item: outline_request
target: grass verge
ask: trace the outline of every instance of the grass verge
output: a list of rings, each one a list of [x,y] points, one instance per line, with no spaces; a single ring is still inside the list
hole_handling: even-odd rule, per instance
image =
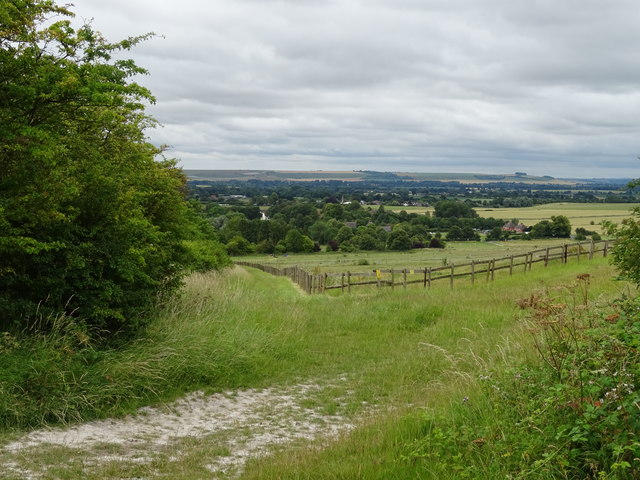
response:
[[[497,278],[495,282],[449,288],[386,290],[337,297],[301,295],[287,280],[251,270],[236,269],[225,272],[191,276],[182,297],[160,313],[143,337],[116,351],[96,351],[64,336],[31,340],[4,337],[0,386],[0,418],[4,429],[29,428],[47,423],[73,422],[125,413],[141,405],[172,399],[198,388],[214,391],[235,388],[286,385],[311,379],[316,383],[330,385],[337,377],[349,379],[305,400],[329,414],[339,411],[352,418],[369,417],[354,433],[327,448],[303,449],[250,463],[247,478],[416,478],[417,462],[421,460],[415,443],[433,426],[432,418],[449,418],[482,401],[480,376],[507,369],[533,358],[532,348],[518,319],[522,314],[515,302],[535,290],[560,291],[569,302],[580,300],[564,287],[575,281],[576,275],[587,272],[591,275],[590,295],[594,298],[618,296],[623,286],[612,281],[613,269],[602,260],[549,267],[521,275]],[[174,471],[183,466],[185,479],[196,472],[196,463],[153,464],[154,472]]]

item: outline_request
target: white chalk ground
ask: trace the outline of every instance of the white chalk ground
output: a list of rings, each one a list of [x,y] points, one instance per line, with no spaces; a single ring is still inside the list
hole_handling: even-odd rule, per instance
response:
[[[308,400],[321,392],[322,387],[311,384],[300,384],[289,387],[237,391],[211,395],[195,392],[171,404],[140,409],[136,415],[120,419],[112,419],[92,422],[64,429],[50,429],[34,431],[2,447],[2,466],[5,475],[16,478],[33,479],[43,478],[49,465],[26,467],[23,460],[31,452],[41,453],[43,449],[59,446],[73,449],[75,455],[80,454],[87,468],[95,468],[108,462],[134,462],[144,464],[151,463],[159,452],[166,457],[170,451],[169,461],[179,461],[185,450],[184,439],[214,438],[221,453],[206,459],[206,467],[211,473],[211,478],[237,478],[248,459],[268,454],[275,448],[297,440],[309,440],[332,437],[353,427],[342,415],[323,415],[320,405]],[[139,478],[154,478],[151,470],[149,476]]]

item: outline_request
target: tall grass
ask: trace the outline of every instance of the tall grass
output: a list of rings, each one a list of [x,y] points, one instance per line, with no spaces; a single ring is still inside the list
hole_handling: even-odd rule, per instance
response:
[[[378,414],[349,436],[327,449],[296,451],[251,463],[247,478],[413,478],[412,449],[426,429],[435,428],[432,419],[450,415],[457,409],[466,409],[480,398],[479,376],[518,364],[533,355],[517,319],[522,315],[515,302],[537,289],[554,289],[572,282],[579,273],[590,272],[592,297],[617,295],[618,284],[611,281],[614,272],[604,259],[554,266],[519,275],[496,277],[496,282],[461,285],[452,290],[443,284],[426,291],[420,287],[359,293],[336,297],[303,295],[287,280],[253,270],[237,268],[220,273],[196,274],[190,277],[182,295],[159,313],[143,336],[117,350],[100,351],[71,338],[72,332],[60,331],[44,337],[4,338],[0,341],[0,427],[6,430],[123,414],[139,406],[172,399],[194,389],[219,390],[311,381],[332,386],[337,378],[347,378],[315,401],[323,402],[328,412],[339,407],[345,414],[357,417],[375,405]]]
[[[46,334],[15,337],[5,334],[0,342],[0,428],[30,428],[45,424],[74,422],[129,412],[139,406],[170,399],[196,388],[222,389],[256,385],[272,374],[267,363],[296,355],[296,340],[283,328],[284,318],[267,318],[274,302],[286,302],[288,298],[298,295],[286,280],[258,276],[254,277],[239,270],[225,273],[194,274],[188,280],[184,292],[170,306],[159,312],[154,322],[140,338],[116,349],[100,350],[75,338],[76,332],[70,329],[56,328]]]

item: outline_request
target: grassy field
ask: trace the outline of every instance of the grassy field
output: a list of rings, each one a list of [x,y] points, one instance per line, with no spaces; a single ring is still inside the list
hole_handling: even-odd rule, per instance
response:
[[[436,478],[429,474],[433,465],[426,459],[407,461],[407,448],[420,436],[423,423],[418,419],[426,410],[443,416],[462,405],[463,398],[479,398],[478,378],[493,371],[506,369],[533,356],[516,301],[544,288],[575,300],[570,286],[581,273],[591,274],[590,297],[601,300],[619,295],[624,286],[611,280],[616,275],[604,258],[587,262],[556,265],[511,277],[499,275],[493,283],[449,289],[446,285],[427,291],[417,288],[330,297],[302,295],[289,281],[249,269],[236,269],[220,274],[194,275],[188,282],[183,296],[162,312],[145,337],[119,351],[107,352],[94,358],[83,376],[64,373],[70,367],[62,362],[48,364],[47,381],[64,378],[65,386],[55,392],[61,399],[42,398],[38,401],[73,404],[74,398],[88,395],[83,389],[89,384],[95,409],[84,413],[87,417],[119,414],[139,405],[172,398],[201,387],[211,392],[232,388],[261,388],[305,382],[320,386],[319,392],[306,399],[308,407],[319,407],[329,415],[338,413],[359,426],[350,434],[333,441],[300,441],[275,456],[252,459],[241,478],[282,479],[347,479]],[[230,447],[217,437],[203,438],[189,444],[188,452],[174,449],[147,452],[146,459],[110,461],[106,466],[94,460],[99,451],[40,446],[19,454],[0,452],[0,463],[36,468],[48,478],[202,478],[211,456],[227,456]],[[480,476],[448,478],[506,478],[497,463]],[[4,392],[0,404],[20,415],[20,405],[13,406]],[[56,464],[56,475],[46,475],[46,465]],[[0,437],[0,444],[16,437],[14,432]],[[4,360],[21,352],[7,351]],[[80,410],[83,405],[79,400],[73,407]]]
[[[599,225],[603,220],[609,220],[619,224],[622,219],[629,217],[631,208],[640,206],[640,204],[594,203],[553,203],[533,207],[488,209],[484,208],[475,208],[476,212],[482,217],[486,218],[491,217],[509,220],[515,218],[529,226],[544,220],[549,220],[552,216],[563,215],[568,216],[573,229],[581,227],[601,233]],[[423,213],[428,212],[433,213],[433,207],[386,207],[390,210],[395,211],[405,210],[409,213]]]
[[[494,258],[501,258],[525,253],[533,250],[574,242],[568,239],[564,242],[557,239],[539,239],[528,241],[484,242],[448,242],[445,249],[418,249],[406,251],[378,251],[349,253],[337,252],[318,252],[310,254],[289,254],[285,256],[255,255],[233,258],[236,260],[274,266],[280,268],[296,265],[311,273],[370,272],[375,269],[391,269],[437,267],[446,265],[468,263],[472,260],[486,260]]]

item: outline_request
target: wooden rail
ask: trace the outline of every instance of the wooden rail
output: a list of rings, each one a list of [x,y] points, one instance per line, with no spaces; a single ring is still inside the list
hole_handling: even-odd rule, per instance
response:
[[[297,266],[281,268],[253,263],[239,261],[235,264],[253,267],[274,275],[288,277],[302,288],[307,294],[322,293],[327,290],[338,289],[349,294],[353,287],[374,285],[378,288],[385,287],[406,287],[413,284],[421,284],[425,288],[430,288],[435,281],[448,280],[452,289],[455,279],[469,277],[471,284],[483,279],[487,281],[494,279],[496,271],[508,270],[509,274],[530,271],[534,264],[542,263],[546,267],[550,262],[557,261],[564,263],[575,257],[577,261],[588,260],[599,254],[606,257],[613,243],[610,239],[600,241],[588,241],[542,248],[521,254],[494,259],[478,260],[460,264],[450,264],[437,267],[423,267],[396,269],[375,269],[370,272],[347,272],[316,274],[310,274]]]

